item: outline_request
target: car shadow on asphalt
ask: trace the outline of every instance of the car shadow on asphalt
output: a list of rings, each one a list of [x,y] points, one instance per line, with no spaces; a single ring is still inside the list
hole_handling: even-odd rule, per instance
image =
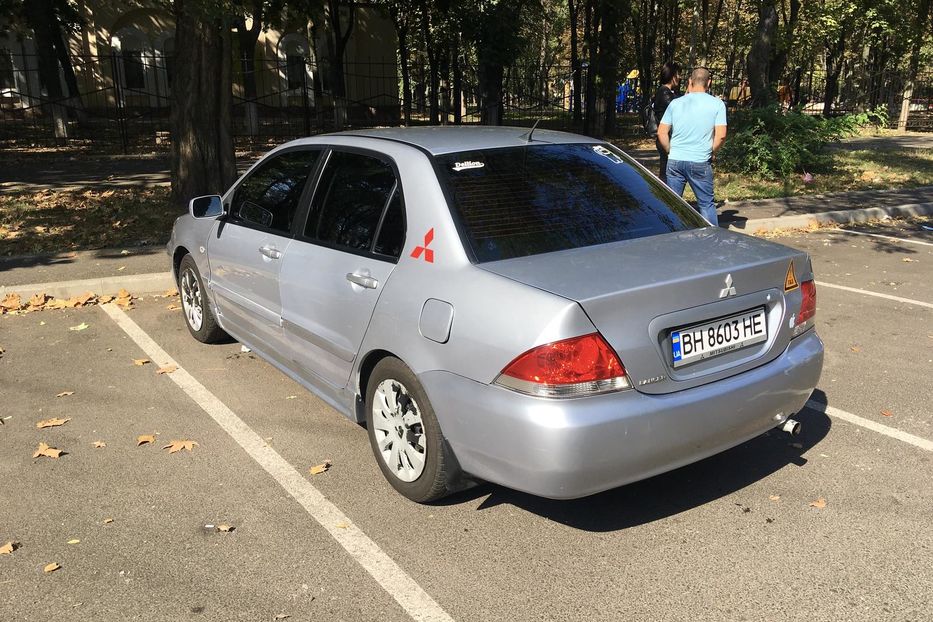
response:
[[[565,501],[550,500],[486,483],[444,499],[441,504],[457,504],[487,495],[477,509],[482,510],[506,503],[576,529],[594,532],[616,531],[664,519],[732,494],[786,467],[800,468],[807,464],[806,454],[826,437],[833,423],[825,413],[806,408],[795,416],[802,424],[802,431],[797,438],[776,430],[769,431],[741,445],[693,464],[641,481],[585,498]],[[810,399],[826,404],[826,394],[817,389]],[[751,514],[750,504],[736,503],[740,512]]]

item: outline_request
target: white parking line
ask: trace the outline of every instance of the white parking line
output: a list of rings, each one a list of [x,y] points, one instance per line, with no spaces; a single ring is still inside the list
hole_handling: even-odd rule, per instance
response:
[[[829,283],[822,281],[818,281],[817,284],[820,287],[827,287],[886,299],[908,304],[920,306],[933,309],[933,303],[924,302],[912,299],[876,292],[855,288]]]
[[[814,410],[882,434],[925,450],[933,452],[933,441],[928,440],[876,422],[809,399],[805,406]]]
[[[258,434],[184,369],[180,367],[168,376],[192,399],[270,475],[339,543],[414,620],[422,621],[453,622],[452,617],[370,538],[351,522],[349,518],[272,448],[267,446]],[[158,366],[179,365],[130,318],[112,303],[100,307]]]
[[[898,241],[928,246],[933,246],[933,243],[905,238],[901,238],[894,236],[855,231],[843,229],[828,229],[825,231],[832,233],[834,232],[845,233],[881,238]]]

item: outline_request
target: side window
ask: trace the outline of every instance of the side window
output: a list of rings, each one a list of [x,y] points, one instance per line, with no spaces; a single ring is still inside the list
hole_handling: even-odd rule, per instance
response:
[[[400,255],[404,244],[406,228],[405,213],[400,190],[396,187],[380,226],[377,239],[373,251],[377,254],[389,256],[397,259]]]
[[[321,153],[321,150],[292,151],[270,158],[249,175],[238,187],[231,202],[230,217],[231,222],[257,225],[287,234],[291,228],[305,184]]]
[[[332,153],[322,175],[313,201],[305,231],[306,237],[336,246],[359,251],[371,251],[384,210],[397,187],[394,171],[389,164],[377,158],[360,154],[336,151]]]

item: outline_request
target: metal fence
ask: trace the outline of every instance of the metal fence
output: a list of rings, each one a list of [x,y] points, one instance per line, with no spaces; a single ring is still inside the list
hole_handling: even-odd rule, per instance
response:
[[[73,56],[74,81],[59,75],[61,97],[52,98],[40,75],[38,57],[0,51],[0,147],[16,145],[71,145],[125,153],[164,148],[170,144],[170,114],[172,102],[173,59],[157,53],[117,52],[105,56]],[[298,56],[233,59],[233,133],[238,145],[257,147],[344,127],[399,126],[405,117],[401,77],[396,62],[355,62],[343,64],[344,97],[335,97],[335,75],[331,67]],[[506,67],[501,103],[504,124],[529,125],[537,120],[549,128],[596,132],[599,123],[587,124],[585,112],[601,117],[604,113],[601,102],[586,103],[588,74],[581,69],[579,98],[574,97],[573,71],[567,66]],[[431,114],[430,72],[424,64],[414,63],[410,69],[410,124],[451,123],[480,123],[487,103],[481,100],[478,73],[474,67],[461,67],[456,80],[439,81],[437,116]],[[886,105],[892,123],[896,123],[903,99],[904,80],[902,74],[892,72],[856,79],[842,78],[832,114]],[[783,104],[813,114],[822,114],[825,76],[817,71],[792,73],[778,92]],[[933,72],[917,79],[910,102],[909,129],[933,130]],[[713,94],[723,97],[733,107],[742,107],[748,100],[740,77],[714,70]],[[617,103],[620,132],[639,132],[638,103]],[[634,83],[632,100],[637,101],[640,88]],[[76,84],[78,94],[70,93],[68,82]],[[577,100],[581,109],[574,115]]]

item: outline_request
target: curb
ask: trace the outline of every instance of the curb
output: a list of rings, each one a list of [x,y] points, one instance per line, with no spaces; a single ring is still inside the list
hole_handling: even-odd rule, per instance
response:
[[[90,291],[98,295],[114,295],[122,288],[135,294],[161,293],[176,286],[171,272],[132,275],[126,275],[57,282],[40,283],[4,286],[0,286],[0,298],[10,293],[16,293],[25,299],[37,293],[43,292],[54,298],[65,299]]]
[[[917,217],[933,215],[933,202],[835,211],[757,219],[752,219],[739,223],[730,223],[727,229],[752,234],[771,231],[778,229],[790,229],[807,228],[812,225],[829,224],[849,224],[881,219],[886,217],[897,218]]]

